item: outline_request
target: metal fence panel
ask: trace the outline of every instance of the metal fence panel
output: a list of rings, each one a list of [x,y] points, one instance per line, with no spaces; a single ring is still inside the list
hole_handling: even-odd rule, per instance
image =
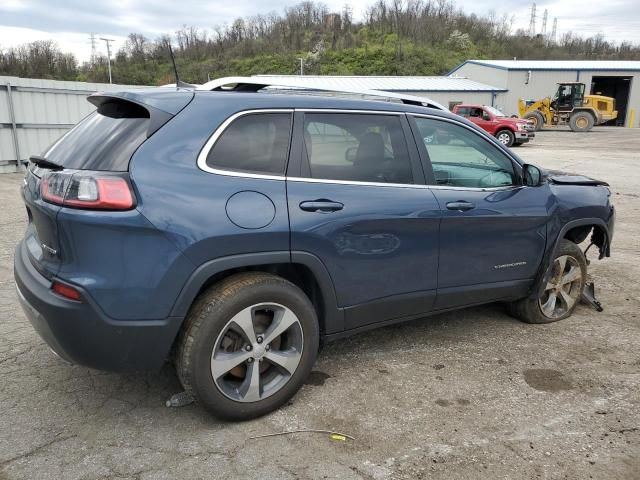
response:
[[[21,161],[27,159],[30,155],[42,153],[45,149],[95,108],[85,99],[90,94],[99,91],[121,90],[140,87],[136,86],[50,80],[0,76],[0,172],[16,171]]]

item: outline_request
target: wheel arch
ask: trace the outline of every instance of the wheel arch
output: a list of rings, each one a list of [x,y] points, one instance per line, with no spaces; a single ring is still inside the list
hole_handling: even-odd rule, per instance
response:
[[[592,241],[600,250],[600,259],[610,256],[610,249],[609,242],[610,238],[607,224],[602,219],[596,218],[589,218],[587,219],[580,219],[569,222],[562,227],[554,246],[554,251],[557,249],[562,239],[566,239],[576,243],[581,243],[588,237],[589,233],[593,232],[592,237]]]
[[[578,240],[584,241],[592,230],[593,232],[592,237],[593,241],[600,250],[600,259],[610,256],[610,235],[608,227],[605,221],[599,218],[585,218],[570,221],[561,227],[554,241],[550,242],[542,261],[531,291],[531,296],[538,296],[542,287],[546,282],[546,276],[549,266],[558,250],[560,243],[565,239],[569,240],[575,243],[580,243]]]
[[[253,253],[224,257],[212,260],[203,264],[192,273],[179,295],[172,309],[171,315],[183,317],[187,315],[189,308],[200,293],[211,285],[233,274],[242,272],[251,271],[271,273],[282,277],[290,281],[303,290],[315,307],[318,315],[319,327],[322,335],[341,332],[344,328],[342,312],[337,305],[337,299],[331,278],[323,263],[315,255],[305,252],[278,251]]]

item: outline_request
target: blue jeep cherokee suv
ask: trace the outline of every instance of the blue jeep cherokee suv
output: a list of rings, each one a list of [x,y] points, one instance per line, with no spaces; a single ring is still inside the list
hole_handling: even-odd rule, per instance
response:
[[[158,88],[92,95],[89,100],[98,108],[39,157],[32,157],[22,188],[29,224],[15,254],[15,278],[20,301],[34,328],[61,358],[87,367],[119,371],[156,368],[172,357],[182,384],[208,410],[221,418],[246,419],[265,414],[286,402],[300,387],[313,366],[321,341],[429,314],[495,301],[507,301],[513,314],[529,323],[545,323],[570,316],[585,285],[587,262],[578,245],[590,235],[603,257],[609,255],[615,213],[606,184],[589,178],[544,171],[524,162],[473,124],[446,111],[417,105],[303,95]]]

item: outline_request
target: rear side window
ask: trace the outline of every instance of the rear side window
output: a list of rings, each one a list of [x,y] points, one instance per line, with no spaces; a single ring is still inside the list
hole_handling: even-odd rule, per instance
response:
[[[55,143],[44,153],[44,157],[48,160],[69,169],[83,169],[105,171],[127,171],[130,158],[138,147],[146,140],[150,122],[149,113],[145,108],[130,102],[109,102],[99,106],[98,110],[88,116]]]
[[[291,123],[291,113],[256,113],[242,116],[233,121],[224,131],[207,155],[206,164],[211,168],[253,173],[280,175],[284,174],[286,166],[290,141]]]
[[[304,128],[305,147],[308,161],[308,174],[311,178],[334,180],[412,184],[414,180],[410,158],[400,120],[397,116],[377,114],[310,113],[305,115]]]

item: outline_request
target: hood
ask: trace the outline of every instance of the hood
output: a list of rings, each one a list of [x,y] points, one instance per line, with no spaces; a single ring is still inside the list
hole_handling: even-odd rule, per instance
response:
[[[523,124],[521,125],[526,125],[530,123],[528,120],[523,119],[519,118],[507,117],[497,117],[498,121],[509,123],[514,125]]]
[[[548,180],[553,184],[566,185],[574,185],[597,186],[608,186],[610,185],[606,182],[582,175],[553,170],[548,170],[545,172]]]

